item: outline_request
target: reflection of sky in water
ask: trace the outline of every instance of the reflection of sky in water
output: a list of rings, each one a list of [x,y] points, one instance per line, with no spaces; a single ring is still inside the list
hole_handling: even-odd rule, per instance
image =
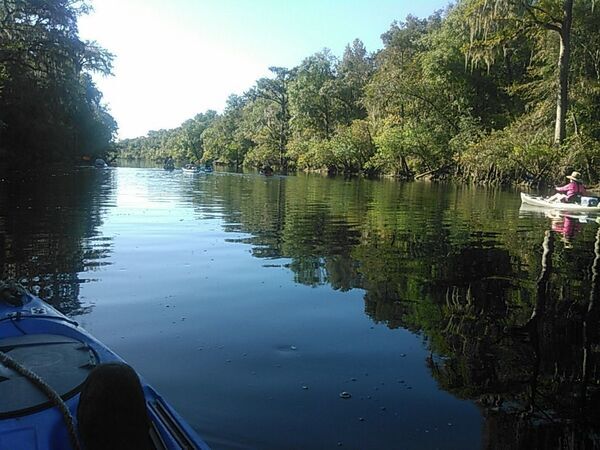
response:
[[[158,210],[167,209],[171,209],[185,206],[180,204],[180,196],[179,195],[177,181],[192,181],[190,180],[178,180],[171,175],[181,175],[180,172],[163,172],[151,171],[141,172],[134,169],[124,168],[118,170],[116,178],[117,189],[116,194],[118,209],[131,209],[135,210],[142,209],[154,209]]]
[[[117,208],[109,209],[100,232],[113,238],[112,262],[96,275],[98,282],[82,285],[82,303],[93,306],[91,313],[78,317],[82,324],[138,368],[210,442],[221,442],[224,448],[248,442],[254,448],[284,448],[294,444],[303,448],[335,447],[337,442],[360,443],[360,448],[389,448],[399,432],[404,435],[405,448],[433,447],[453,436],[449,448],[465,448],[478,441],[479,414],[473,406],[438,390],[424,363],[428,353],[417,335],[375,324],[364,313],[364,290],[335,291],[328,284],[313,287],[295,283],[289,258],[271,257],[266,261],[253,255],[260,242],[253,242],[249,233],[224,231],[233,222],[244,228],[244,202],[252,201],[253,189],[262,189],[263,178],[251,179],[237,176],[231,183],[235,186],[259,181],[258,186],[243,187],[230,202],[239,204],[239,210],[230,207],[226,216],[222,206],[229,185],[222,174],[188,176],[172,171],[121,169],[117,170]],[[260,224],[265,211],[255,211],[246,219]],[[348,401],[338,398],[341,391],[350,391],[354,397]]]
[[[141,183],[139,180],[134,180],[136,184],[132,183],[123,185],[119,184],[117,194],[117,207],[123,209],[138,209],[151,208],[158,209],[171,208],[175,205],[175,201],[170,201],[159,198],[151,198],[146,185]]]
[[[4,250],[3,268],[23,276],[29,286],[76,319],[139,369],[216,448],[331,448],[341,441],[343,448],[478,448],[481,442],[502,442],[505,448],[515,448],[519,436],[552,434],[551,442],[558,442],[571,431],[559,423],[550,427],[528,426],[526,433],[503,433],[521,427],[513,422],[519,417],[490,409],[503,400],[491,395],[498,389],[506,404],[526,408],[532,386],[522,381],[536,379],[538,412],[559,411],[583,390],[578,381],[555,382],[556,367],[566,380],[582,380],[581,320],[596,323],[588,310],[595,264],[594,244],[600,241],[596,222],[577,220],[578,232],[567,241],[556,228],[553,215],[519,213],[519,199],[515,192],[425,183],[334,179],[315,176],[265,177],[249,174],[182,175],[181,171],[118,168],[98,171],[90,168],[56,176],[48,175],[9,183],[0,193],[0,245]],[[590,334],[585,359],[589,374],[600,373],[600,343]],[[538,289],[543,253],[545,260],[547,288]],[[536,370],[533,343],[539,344],[542,365]],[[542,326],[523,328],[535,316]],[[352,393],[350,400],[338,397],[343,390]],[[540,291],[552,295],[542,302]],[[564,417],[574,420],[568,407]]]
[[[91,169],[16,186],[11,195],[0,192],[0,205],[12,201],[0,214],[6,267],[28,277],[31,286],[41,285],[55,293],[51,300],[134,365],[217,448],[290,448],[332,448],[341,442],[344,448],[478,448],[482,439],[494,442],[507,427],[504,415],[483,418],[474,401],[500,377],[508,377],[507,385],[527,391],[530,387],[510,379],[531,369],[531,342],[510,331],[528,321],[536,304],[536,283],[541,271],[542,241],[552,246],[552,280],[557,298],[557,319],[544,325],[553,331],[540,337],[548,367],[578,372],[577,342],[560,330],[577,330],[586,312],[572,313],[588,300],[597,224],[584,224],[567,246],[554,231],[549,217],[518,214],[519,200],[515,193],[438,184],[336,179],[309,176],[271,177],[222,173],[191,175],[154,169],[117,168],[100,171]],[[547,378],[538,385],[546,389],[556,385]],[[338,397],[342,390],[352,393],[350,400]],[[549,389],[544,398],[557,398],[557,393]],[[440,387],[467,398],[461,401]]]

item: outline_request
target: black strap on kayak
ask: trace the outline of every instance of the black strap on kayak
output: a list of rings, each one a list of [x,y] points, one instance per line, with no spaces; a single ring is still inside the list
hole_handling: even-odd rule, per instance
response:
[[[73,418],[68,408],[62,399],[53,388],[49,385],[39,376],[2,351],[0,351],[0,363],[18,373],[22,376],[26,378],[46,395],[55,407],[60,411],[65,422],[73,450],[81,450],[81,447]]]

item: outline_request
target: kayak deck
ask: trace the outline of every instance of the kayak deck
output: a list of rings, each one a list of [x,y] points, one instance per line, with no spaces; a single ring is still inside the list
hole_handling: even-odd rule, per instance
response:
[[[99,364],[115,362],[124,363],[122,359],[71,320],[35,296],[26,293],[22,306],[10,305],[0,301],[0,350],[18,363],[38,376],[61,397],[72,417],[76,417],[82,385],[91,371]],[[51,402],[25,377],[0,362],[0,449],[23,448],[34,450],[64,450],[72,448],[64,418],[58,408]],[[139,377],[150,421],[149,438],[154,449],[195,449],[208,450],[209,448],[190,426],[177,413],[140,375]]]

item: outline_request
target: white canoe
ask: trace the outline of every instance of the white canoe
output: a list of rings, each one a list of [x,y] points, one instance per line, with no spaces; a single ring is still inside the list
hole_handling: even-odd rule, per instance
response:
[[[551,208],[556,210],[565,211],[600,211],[600,206],[587,206],[575,203],[552,202],[543,197],[537,196],[532,196],[521,192],[521,199],[522,203],[535,206],[546,208]]]

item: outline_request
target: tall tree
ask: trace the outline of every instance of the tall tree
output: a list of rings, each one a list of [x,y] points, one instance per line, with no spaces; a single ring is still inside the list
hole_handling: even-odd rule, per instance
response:
[[[558,76],[556,94],[556,109],[554,139],[555,145],[560,145],[566,137],[566,118],[568,106],[569,80],[571,44],[571,29],[573,18],[573,0],[465,0],[471,12],[469,22],[471,34],[471,44],[469,50],[469,56],[476,63],[482,59],[489,66],[493,61],[495,52],[500,48],[506,48],[507,43],[523,33],[549,30],[555,33],[559,41],[559,48],[557,62]]]
[[[222,115],[216,118],[207,129],[203,132],[204,158],[207,160],[212,160],[224,164],[232,164],[237,168],[242,165],[247,152],[253,146],[253,142],[247,139],[244,134],[242,128],[243,112],[249,100],[247,98],[237,95],[230,95],[227,101],[226,107]]]
[[[287,168],[287,164],[285,155],[289,138],[289,119],[290,121],[288,87],[289,83],[293,76],[294,72],[282,67],[270,67],[269,69],[275,76],[275,78],[262,78],[257,81],[254,92],[257,97],[262,98],[277,105],[278,110],[275,117],[277,122],[278,134],[279,165],[281,170],[285,171]]]
[[[351,44],[347,45],[341,60],[338,65],[337,70],[338,78],[337,83],[339,87],[339,97],[342,103],[343,112],[344,118],[347,124],[356,119],[364,119],[368,115],[363,101],[364,95],[364,89],[373,74],[374,68],[374,62],[372,57],[368,53],[362,41],[356,38]]]
[[[297,134],[310,134],[326,140],[330,139],[333,134],[338,118],[340,107],[339,101],[333,94],[336,90],[335,84],[336,74],[336,58],[326,49],[305,59],[297,69],[297,74],[294,80],[290,85],[290,107],[293,118],[294,128]]]
[[[417,174],[444,168],[452,158],[449,141],[458,133],[464,116],[468,116],[463,85],[453,80],[453,65],[443,60],[453,56],[450,46],[446,46],[442,55],[434,54],[430,46],[433,41],[430,35],[436,33],[442,20],[437,14],[428,19],[420,19],[409,15],[405,22],[394,22],[388,31],[382,36],[385,48],[377,55],[377,67],[374,75],[366,88],[365,102],[371,119],[376,124],[375,143],[378,150],[368,165],[387,173],[409,178]],[[460,65],[460,75],[464,79],[464,70]]]
[[[102,97],[88,74],[93,71],[110,74],[112,55],[93,42],[83,42],[78,35],[77,20],[80,15],[88,12],[90,8],[85,1],[61,0],[5,0],[0,3],[0,125],[0,158],[23,162],[35,160],[51,160],[75,158],[85,153],[99,154],[106,151],[110,145],[116,130],[116,124],[100,101]]]

